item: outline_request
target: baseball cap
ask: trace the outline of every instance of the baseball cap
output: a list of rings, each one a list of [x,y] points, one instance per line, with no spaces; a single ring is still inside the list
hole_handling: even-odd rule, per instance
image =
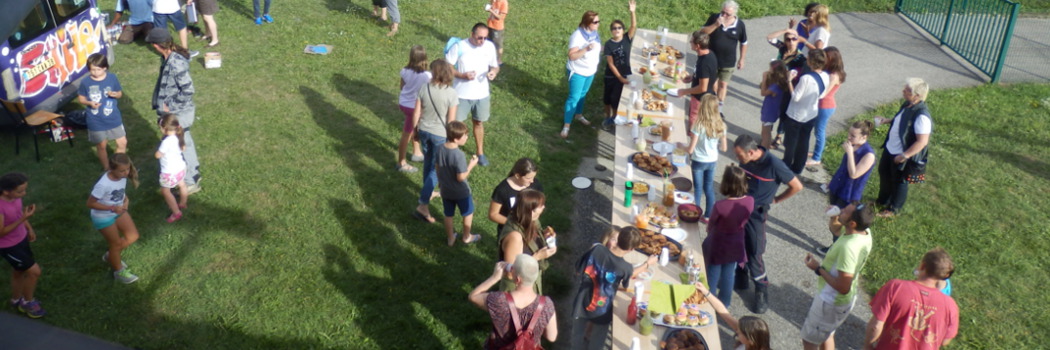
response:
[[[172,37],[167,28],[152,28],[148,33],[146,37],[145,41],[149,43],[163,43],[172,41]]]

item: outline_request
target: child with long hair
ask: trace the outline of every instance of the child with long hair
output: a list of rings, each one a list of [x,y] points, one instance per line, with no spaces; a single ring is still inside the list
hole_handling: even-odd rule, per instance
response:
[[[733,346],[728,348],[734,349],[755,350],[770,350],[770,333],[768,325],[763,319],[753,316],[745,316],[737,319],[731,315],[725,305],[717,298],[713,298],[710,291],[702,282],[698,282],[693,286],[709,301],[716,312],[718,319],[723,320],[736,334],[735,338],[736,342]]]
[[[427,57],[424,47],[420,45],[416,45],[410,48],[408,64],[400,70],[400,83],[399,108],[404,115],[404,120],[401,137],[399,144],[397,158],[399,171],[407,173],[416,172],[417,169],[406,163],[406,153],[408,142],[412,141],[413,150],[411,159],[415,162],[423,161],[424,157],[418,140],[413,140],[415,127],[413,120],[414,110],[418,96],[419,89],[430,82],[432,75],[427,69]]]
[[[185,147],[183,135],[183,130],[174,114],[168,113],[161,117],[160,125],[161,131],[164,137],[158,149],[155,153],[155,157],[160,160],[160,176],[159,180],[163,197],[172,213],[165,221],[172,223],[180,219],[183,215],[182,210],[187,207],[188,193],[184,179],[186,170],[186,166],[182,152]],[[172,191],[176,186],[179,191],[179,199],[177,203]]]
[[[116,153],[126,152],[127,141],[125,129],[122,122],[121,113],[118,107],[118,99],[122,97],[122,88],[116,75],[108,72],[109,64],[105,55],[97,53],[87,57],[87,64],[89,71],[89,78],[83,80],[78,89],[78,102],[88,107],[87,114],[88,138],[91,143],[96,145],[96,152],[103,169],[109,169],[107,148],[109,140],[114,140],[116,144]]]
[[[99,230],[108,243],[108,251],[102,256],[102,260],[108,263],[113,270],[113,275],[115,279],[125,284],[129,284],[138,280],[138,276],[131,274],[126,265],[121,258],[122,251],[139,239],[139,233],[128,211],[130,201],[126,194],[126,185],[130,178],[134,187],[138,187],[137,171],[128,155],[124,153],[115,153],[110,158],[108,171],[104,173],[95,185],[87,201],[87,206],[91,209],[90,216],[94,227]]]
[[[828,47],[824,50],[826,58],[824,70],[829,75],[830,86],[827,87],[827,92],[824,97],[819,100],[817,122],[814,128],[814,134],[816,139],[811,160],[807,162],[807,166],[814,165],[820,165],[826,141],[826,127],[829,120],[834,113],[836,108],[835,95],[840,86],[845,82],[846,74],[844,67],[841,52],[835,47]]]
[[[754,198],[747,195],[748,188],[746,174],[743,169],[734,165],[730,165],[725,168],[720,186],[720,191],[726,198],[715,203],[707,228],[708,237],[702,242],[702,247],[709,284],[723,304],[730,306],[732,295],[736,268],[738,264],[747,261],[744,244],[745,238],[744,227],[754,209]]]
[[[830,205],[827,210],[827,215],[831,217],[829,224],[829,229],[833,235],[833,243],[840,237],[844,223],[840,223],[838,219],[841,210],[852,204],[860,201],[870,175],[874,167],[876,158],[874,148],[866,141],[874,127],[871,121],[863,120],[854,122],[848,131],[847,139],[842,145],[844,152],[842,161],[827,187],[829,194]],[[830,247],[817,248],[819,253],[825,254]]]
[[[700,104],[696,119],[691,128],[691,140],[688,148],[691,153],[691,165],[693,176],[695,200],[696,207],[704,208],[704,223],[709,216],[715,199],[713,180],[719,150],[725,152],[727,148],[726,126],[718,110],[718,98],[713,94],[704,94],[700,99]],[[701,193],[705,197],[705,207],[700,206]]]
[[[541,232],[541,224],[539,220],[545,208],[545,195],[541,192],[531,189],[524,189],[518,196],[518,201],[499,236],[500,253],[499,257],[500,261],[505,261],[509,264],[513,264],[515,258],[520,254],[530,255],[538,261],[541,271],[540,277],[536,279],[534,286],[537,292],[542,294],[542,271],[546,270],[550,264],[548,260],[557,252],[557,247],[548,247]],[[501,290],[508,291],[513,290],[516,286],[513,281],[505,279],[501,284]]]
[[[28,221],[35,213],[36,207],[33,203],[24,207],[22,200],[27,193],[28,177],[21,173],[8,173],[0,177],[0,255],[11,264],[13,268],[11,278],[12,295],[10,301],[10,305],[31,318],[41,318],[47,313],[33,296],[41,273],[41,268],[35,260],[29,243],[36,241],[36,233]]]
[[[762,126],[761,133],[761,145],[769,150],[772,145],[772,130],[775,123],[779,120],[782,113],[793,88],[790,82],[789,72],[786,65],[781,61],[777,60],[770,62],[770,66],[768,71],[763,73],[763,77],[760,86],[761,96],[765,96],[763,102],[761,109],[760,118]]]

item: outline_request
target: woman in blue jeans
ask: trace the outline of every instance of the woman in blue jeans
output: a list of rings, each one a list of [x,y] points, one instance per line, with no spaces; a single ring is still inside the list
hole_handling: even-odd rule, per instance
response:
[[[708,281],[712,291],[724,305],[730,306],[735,279],[735,270],[738,265],[747,261],[745,250],[745,237],[744,226],[748,221],[754,208],[754,198],[747,195],[748,188],[745,170],[734,165],[728,165],[724,171],[720,191],[726,198],[716,203],[707,226],[708,237],[702,242],[702,249],[705,260],[706,270]]]
[[[846,76],[840,51],[835,47],[829,47],[824,49],[826,58],[826,62],[824,70],[828,74],[830,84],[824,97],[819,100],[817,120],[814,130],[816,140],[813,152],[812,158],[807,162],[806,166],[816,165],[820,165],[826,142],[826,127],[830,117],[834,114],[836,107],[835,95],[840,86],[845,82]]]
[[[573,118],[585,125],[590,125],[589,121],[582,115],[585,99],[597,71],[602,54],[600,37],[598,32],[600,19],[597,12],[587,10],[584,14],[578,27],[571,35],[569,40],[568,61],[566,65],[569,87],[569,92],[564,109],[563,128],[560,135],[563,139],[567,138],[569,129]]]
[[[713,180],[719,150],[723,152],[727,151],[727,144],[726,127],[718,111],[718,100],[716,95],[709,93],[701,96],[696,121],[691,127],[691,139],[688,148],[691,152],[691,165],[693,176],[695,199],[696,207],[704,209],[702,220],[706,223],[714,204],[715,195],[714,191]],[[706,206],[700,206],[701,193],[705,199]]]
[[[436,220],[430,215],[429,204],[438,181],[435,168],[436,150],[446,142],[446,125],[455,119],[457,107],[459,102],[456,92],[452,87],[453,71],[452,65],[443,59],[437,59],[431,63],[430,67],[432,78],[428,84],[420,88],[415,104],[413,116],[413,123],[424,154],[423,171],[423,184],[416,209],[412,213],[413,218],[433,224]]]

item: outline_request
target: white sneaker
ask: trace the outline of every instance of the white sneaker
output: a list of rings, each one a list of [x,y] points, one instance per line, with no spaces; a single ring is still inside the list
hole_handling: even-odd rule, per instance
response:
[[[136,282],[139,278],[139,277],[129,272],[128,269],[125,268],[118,271],[113,272],[114,278],[118,281],[125,284],[130,284]]]
[[[107,250],[102,257],[102,261],[107,264],[109,264],[109,259],[108,261],[109,253]],[[121,269],[126,269],[127,267],[126,262],[125,264],[122,260],[121,263]]]

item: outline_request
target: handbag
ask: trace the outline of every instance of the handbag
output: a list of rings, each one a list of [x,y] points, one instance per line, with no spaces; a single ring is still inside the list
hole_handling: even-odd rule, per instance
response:
[[[926,167],[927,163],[926,161],[920,162],[910,159],[908,159],[904,166],[902,180],[903,183],[913,184],[924,183],[926,179]]]

